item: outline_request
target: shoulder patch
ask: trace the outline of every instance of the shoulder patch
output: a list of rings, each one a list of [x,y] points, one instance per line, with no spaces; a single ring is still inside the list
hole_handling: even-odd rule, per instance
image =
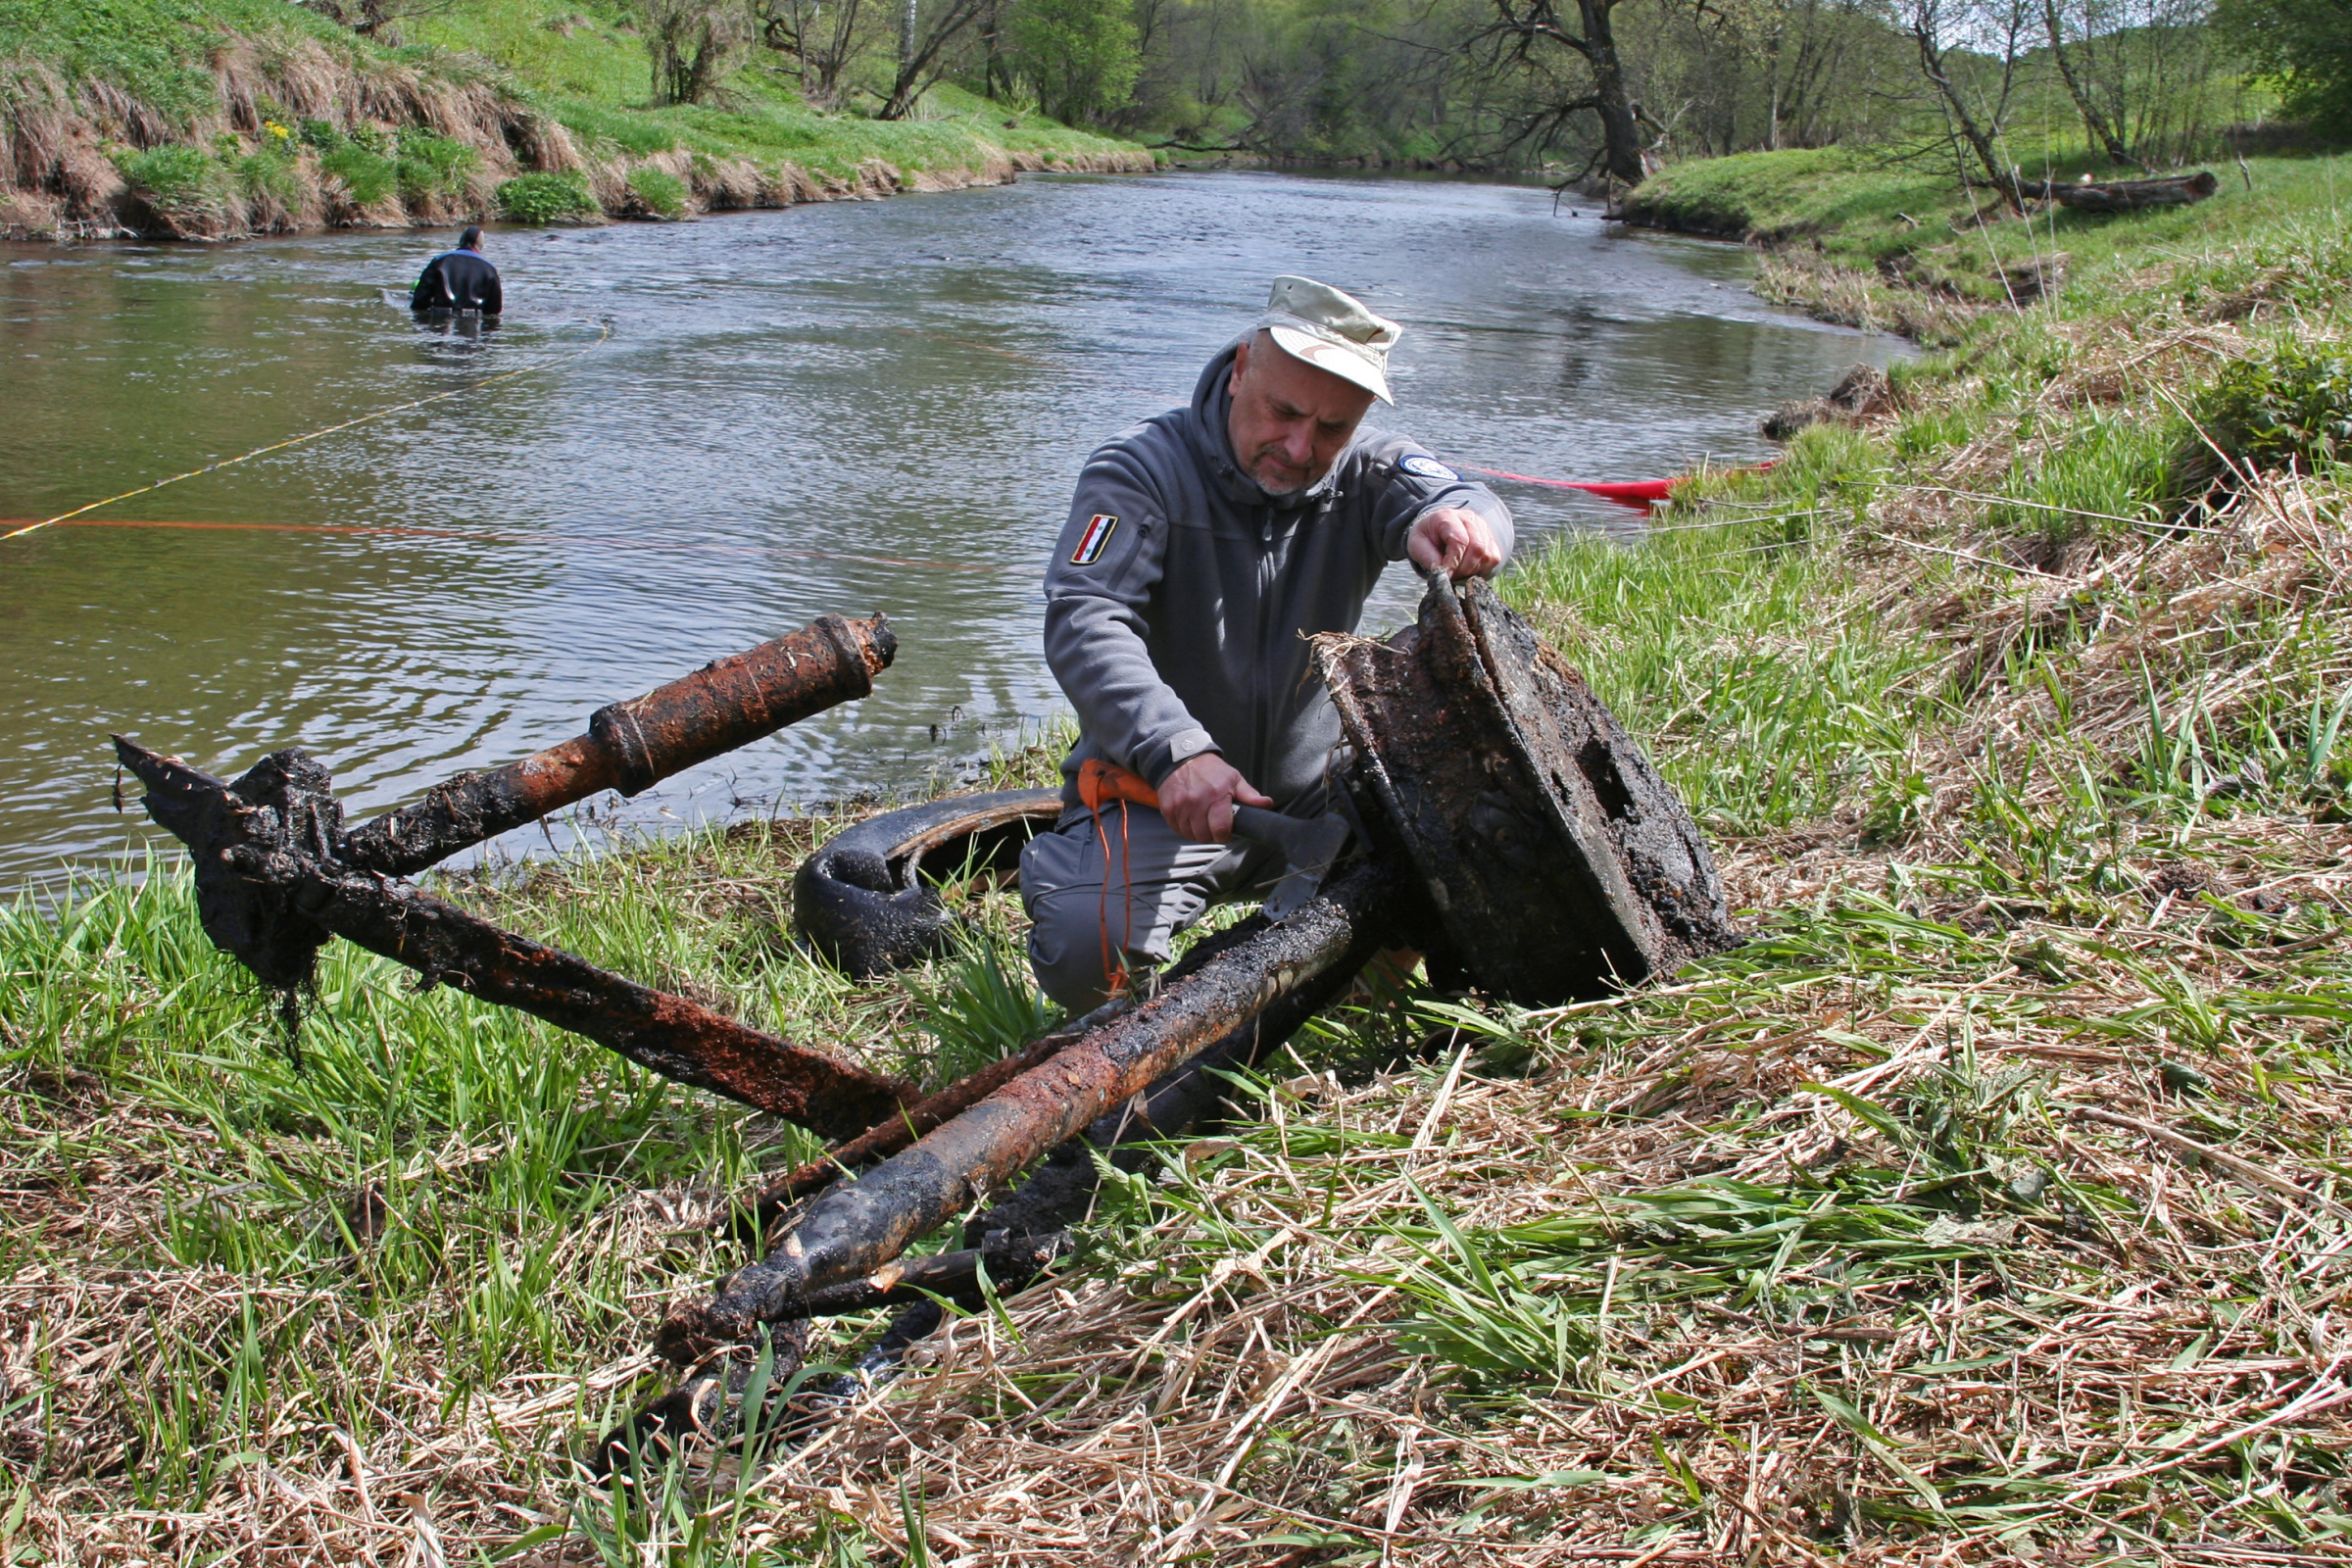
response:
[[[1119,520],[1116,515],[1099,514],[1093,515],[1076,548],[1069,559],[1071,564],[1080,566],[1091,565],[1100,559]]]
[[[1421,454],[1409,454],[1398,461],[1398,467],[1405,472],[1421,478],[1446,482],[1458,481],[1459,475],[1451,468],[1434,459]]]

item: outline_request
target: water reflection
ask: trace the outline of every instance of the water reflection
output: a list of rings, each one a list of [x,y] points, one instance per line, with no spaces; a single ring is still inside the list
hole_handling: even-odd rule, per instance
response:
[[[1060,704],[1037,655],[1037,581],[1079,464],[1105,433],[1187,397],[1200,365],[1250,317],[1272,274],[1297,270],[1350,286],[1409,328],[1396,355],[1396,424],[1459,463],[1528,474],[1622,480],[1765,455],[1755,416],[1888,346],[1775,312],[1744,293],[1739,252],[1554,215],[1549,192],[1505,186],[1232,173],[1026,179],[1013,187],[662,224],[489,236],[510,307],[496,332],[410,319],[404,290],[443,235],[338,235],[220,248],[0,249],[0,348],[11,416],[0,429],[0,518],[35,519],[284,437],[450,390],[461,395],[173,486],[0,547],[0,880],[118,849],[145,824],[108,811],[108,729],[231,771],[277,745],[303,744],[329,761],[355,813],[386,807],[449,769],[503,760],[573,732],[592,709],[827,611],[891,612],[904,650],[874,698],[701,769],[631,808],[640,821],[683,820],[750,798],[808,800],[912,785],[1041,727]],[[1506,485],[1530,536],[1566,525],[1625,526],[1629,514],[1570,492]],[[1393,624],[1410,600],[1399,572],[1373,611]]]

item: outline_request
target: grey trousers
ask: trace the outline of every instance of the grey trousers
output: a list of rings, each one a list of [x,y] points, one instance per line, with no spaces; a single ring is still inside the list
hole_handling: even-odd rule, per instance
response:
[[[1075,1016],[1101,1004],[1116,987],[1119,972],[1167,962],[1172,939],[1213,904],[1244,896],[1259,896],[1284,867],[1279,852],[1244,840],[1222,845],[1185,841],[1152,808],[1122,805],[1105,808],[1099,820],[1084,808],[1066,812],[1053,831],[1034,837],[1021,857],[1020,889],[1031,923],[1028,949],[1033,970],[1046,994]]]

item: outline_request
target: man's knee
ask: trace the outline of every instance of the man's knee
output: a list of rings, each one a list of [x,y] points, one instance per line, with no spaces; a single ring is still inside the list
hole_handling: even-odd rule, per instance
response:
[[[1116,868],[1106,863],[1092,821],[1032,838],[1021,858],[1021,893],[1031,925],[1028,949],[1033,973],[1047,995],[1073,1014],[1095,1008],[1119,986],[1124,970],[1165,961],[1171,936],[1197,912],[1200,901],[1181,885],[1199,850],[1166,844],[1154,812],[1147,822],[1139,811],[1130,853]],[[1108,829],[1116,843],[1121,829]]]
[[[1127,955],[1104,941],[1094,909],[1087,909],[1082,920],[1069,906],[1076,900],[1053,900],[1033,909],[1028,951],[1032,970],[1045,994],[1073,1016],[1089,1011],[1108,999],[1122,981],[1118,969],[1131,962],[1147,961],[1140,955]]]

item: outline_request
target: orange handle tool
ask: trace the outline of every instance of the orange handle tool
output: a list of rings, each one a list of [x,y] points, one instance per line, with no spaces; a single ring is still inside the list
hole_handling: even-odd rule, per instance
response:
[[[1155,790],[1139,775],[1098,757],[1082,760],[1078,780],[1078,789],[1082,804],[1098,813],[1107,803],[1124,802],[1158,809],[1160,805]]]

